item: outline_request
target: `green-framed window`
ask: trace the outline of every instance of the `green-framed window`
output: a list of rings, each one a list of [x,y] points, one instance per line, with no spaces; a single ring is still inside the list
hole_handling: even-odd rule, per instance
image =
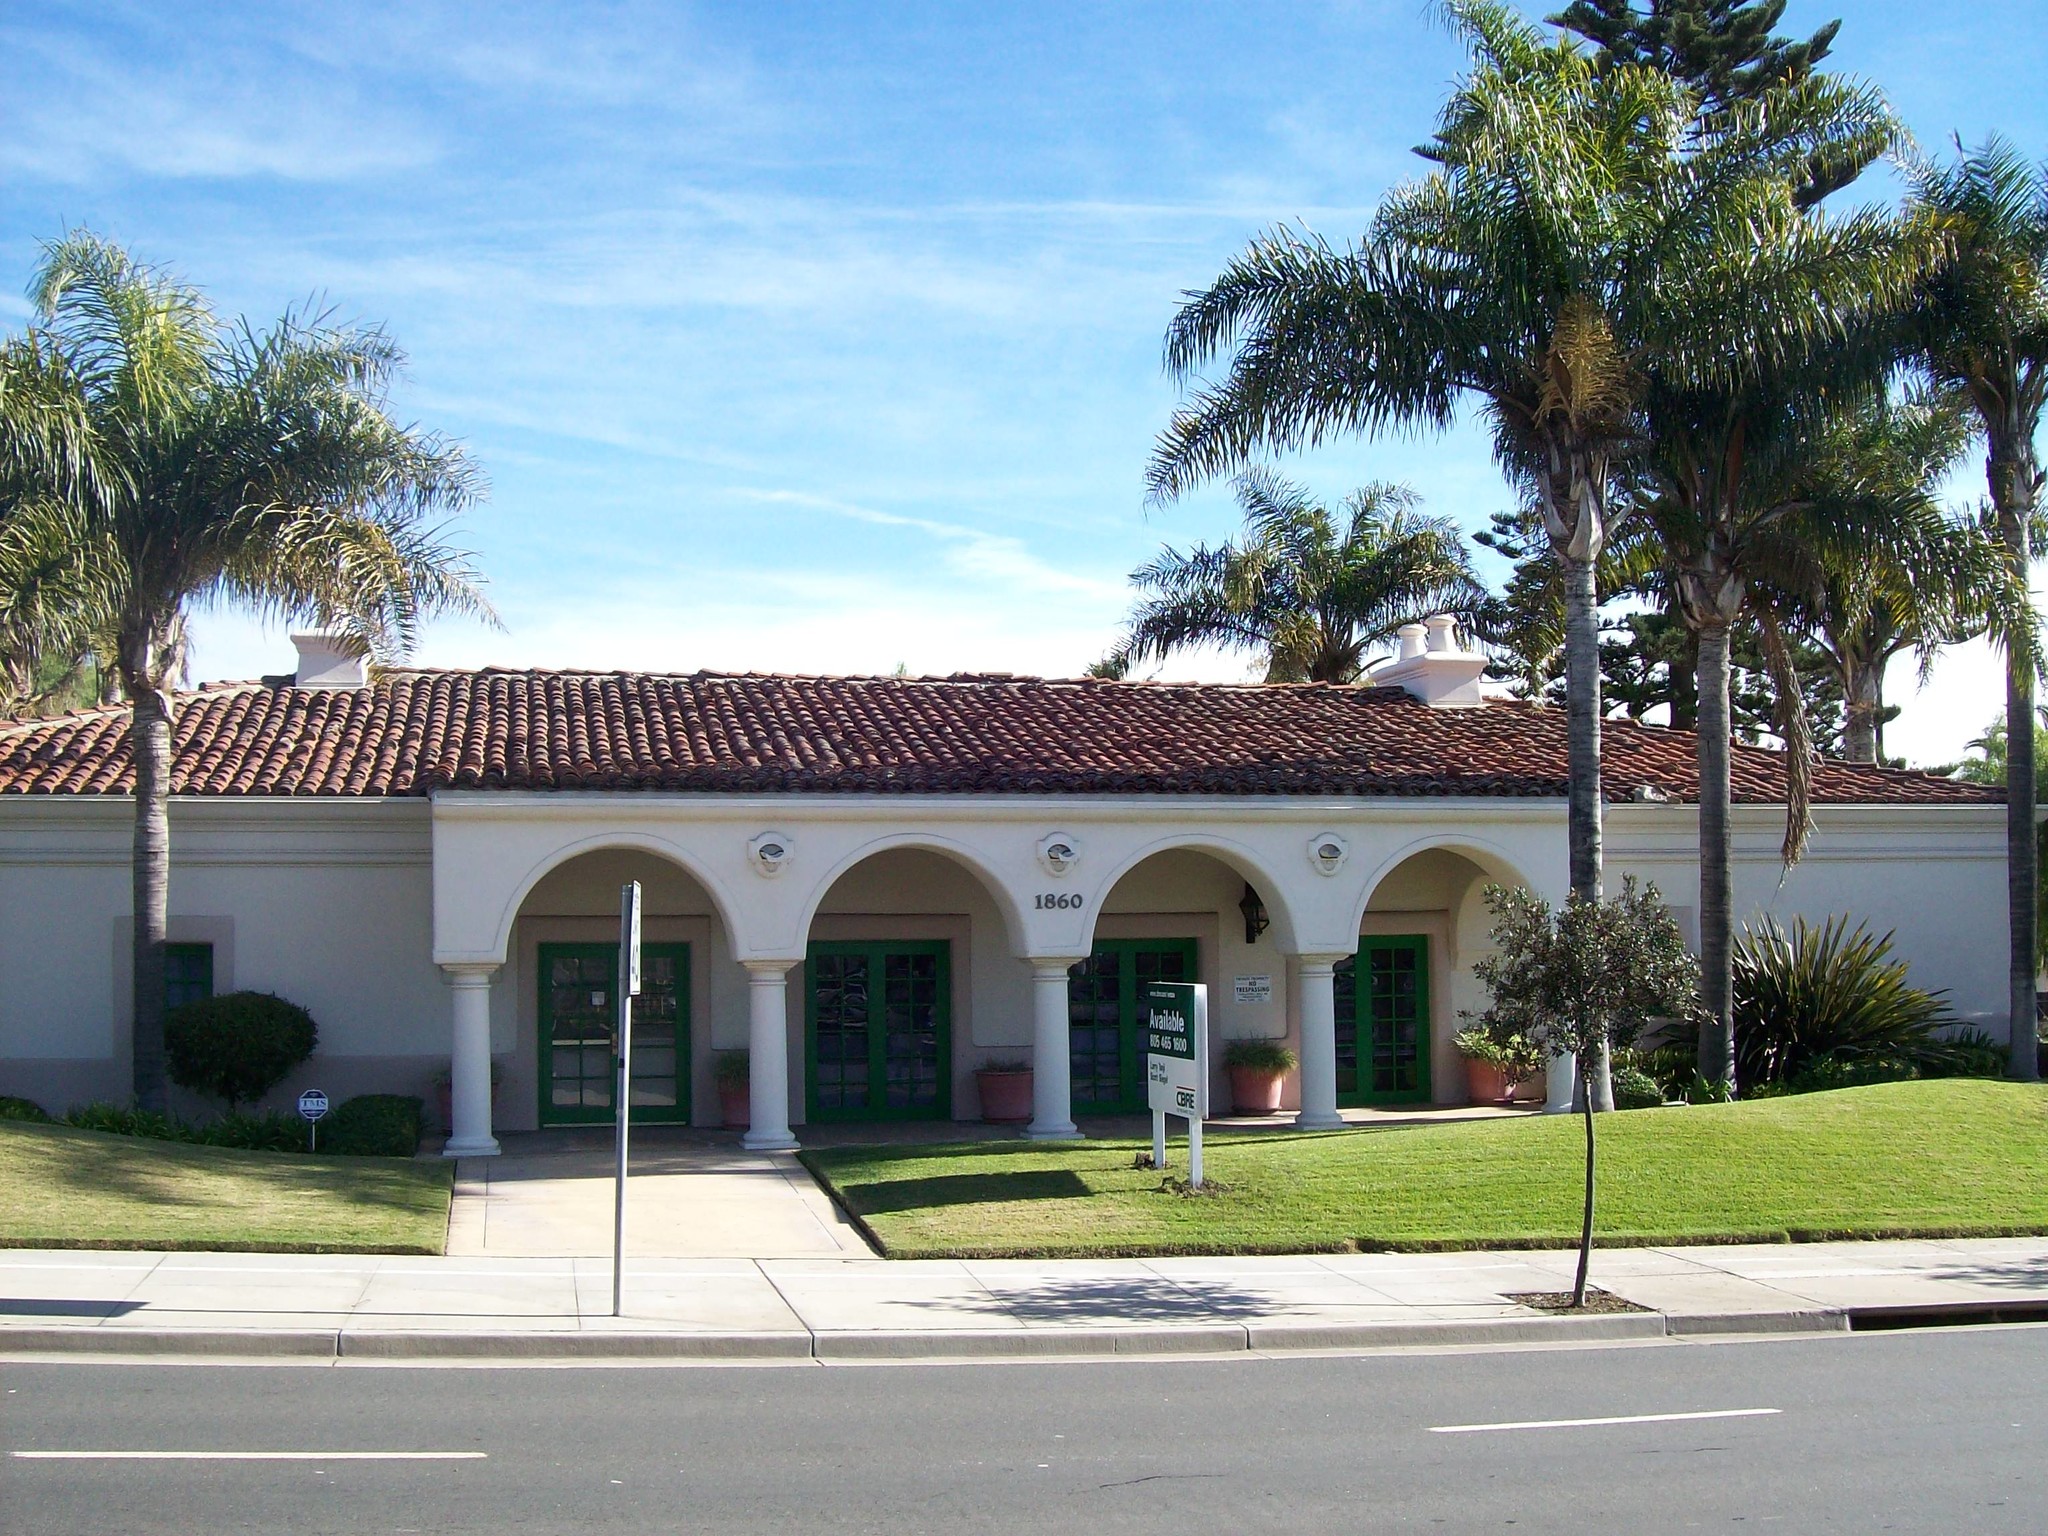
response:
[[[615,1076],[612,1035],[616,1020],[618,945],[599,943],[545,943],[538,946],[539,1119],[542,1125],[614,1123]],[[634,1001],[631,1118],[634,1123],[688,1123],[690,1106],[690,963],[687,943],[656,943],[642,946],[642,991]]]
[[[1426,934],[1363,938],[1355,957],[1338,963],[1335,980],[1338,1102],[1342,1105],[1367,1105],[1430,1101],[1430,1057],[1429,946]]]
[[[164,946],[164,1006],[167,1011],[189,1002],[210,998],[214,995],[214,956],[212,943],[169,943]]]
[[[810,944],[805,969],[806,1029],[806,1099],[810,1121],[843,1121],[946,1119],[950,1114],[951,1001],[950,946],[946,941],[820,941]]]
[[[1197,945],[1194,939],[1099,939],[1089,957],[1069,970],[1069,1063],[1072,1107],[1075,1113],[1129,1113],[1145,1109],[1144,1065],[1139,1043],[1138,1002],[1143,986],[1151,982],[1193,982],[1196,978]]]

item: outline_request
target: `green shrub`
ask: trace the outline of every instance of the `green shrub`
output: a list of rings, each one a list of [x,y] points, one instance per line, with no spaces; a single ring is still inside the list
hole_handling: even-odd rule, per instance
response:
[[[317,1029],[308,1011],[273,994],[244,991],[193,1001],[172,1010],[165,1018],[165,1045],[169,1076],[178,1084],[225,1101],[230,1109],[260,1098],[311,1055],[317,1043]]]
[[[1223,1058],[1225,1067],[1270,1073],[1284,1073],[1294,1069],[1298,1063],[1297,1055],[1281,1041],[1269,1039],[1238,1039],[1230,1042],[1226,1047]]]
[[[1609,1071],[1615,1109],[1622,1110],[1659,1107],[1664,1101],[1664,1094],[1657,1081],[1642,1069],[1630,1066],[1616,1066]]]
[[[0,1095],[0,1120],[24,1121],[35,1123],[49,1123],[52,1117],[33,1101],[23,1097]]]
[[[716,1085],[722,1088],[737,1088],[749,1086],[750,1078],[749,1055],[746,1050],[724,1050],[716,1053],[714,1060],[714,1078]]]
[[[252,1113],[230,1111],[214,1120],[190,1130],[189,1139],[201,1145],[241,1150],[283,1152],[305,1152],[308,1148],[307,1122],[295,1114],[278,1112]]]
[[[78,1128],[110,1134],[145,1137],[170,1141],[188,1142],[193,1139],[191,1129],[168,1115],[100,1101],[73,1108],[64,1118],[63,1123]]]
[[[1873,1057],[1859,1060],[1822,1059],[1814,1062],[1783,1084],[1786,1092],[1796,1094],[1818,1092],[1883,1083],[1913,1080],[1920,1074],[1912,1063],[1894,1058]]]
[[[1527,1082],[1547,1066],[1542,1051],[1522,1033],[1475,1022],[1457,1032],[1453,1039],[1454,1047],[1464,1058],[1497,1067],[1512,1084]]]
[[[387,1094],[372,1094],[349,1098],[318,1123],[318,1151],[337,1155],[411,1157],[417,1152],[425,1109],[419,1097]]]
[[[1970,1077],[2003,1079],[2008,1073],[2010,1059],[2009,1046],[1980,1029],[1965,1028],[1938,1042],[1939,1054],[1933,1054],[1919,1063],[1919,1075],[1925,1078]]]
[[[1941,1034],[1956,1023],[1943,994],[1910,985],[1905,962],[1892,957],[1893,934],[1876,935],[1838,914],[1816,929],[1797,917],[1789,931],[1769,917],[1741,937],[1733,957],[1733,1000],[1737,1082],[1745,1093],[1755,1086],[1798,1079],[1817,1063],[1902,1062],[1914,1067],[1970,1057]],[[1699,1033],[1695,1024],[1673,1038],[1696,1053]]]
[[[1645,1073],[1655,1082],[1666,1101],[1690,1098],[1698,1077],[1696,1044],[1666,1043],[1651,1049],[1634,1051],[1616,1059],[1616,1066],[1633,1066]]]

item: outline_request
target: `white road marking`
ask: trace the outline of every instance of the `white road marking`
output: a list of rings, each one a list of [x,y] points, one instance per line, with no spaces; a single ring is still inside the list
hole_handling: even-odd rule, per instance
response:
[[[1694,1421],[1778,1415],[1783,1410],[1767,1407],[1555,1420],[1471,1424],[1428,1427],[1430,1433],[1449,1434],[1607,1426],[1649,1423]]]
[[[15,1459],[42,1460],[233,1461],[440,1461],[488,1459],[488,1453],[477,1451],[273,1451],[195,1450],[72,1450],[16,1451],[9,1453]]]

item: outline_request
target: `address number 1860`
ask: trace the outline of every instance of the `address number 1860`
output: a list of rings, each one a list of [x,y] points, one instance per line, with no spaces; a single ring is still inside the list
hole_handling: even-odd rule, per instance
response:
[[[1064,893],[1042,893],[1036,896],[1036,907],[1040,910],[1061,910],[1080,909],[1084,904],[1084,899],[1080,894]]]

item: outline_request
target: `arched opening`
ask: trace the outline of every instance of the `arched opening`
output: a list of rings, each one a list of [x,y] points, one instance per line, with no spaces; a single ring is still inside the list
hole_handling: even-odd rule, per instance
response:
[[[676,863],[634,847],[606,847],[574,855],[538,878],[519,903],[507,953],[516,1048],[495,1060],[497,1123],[511,1129],[613,1124],[615,1115],[611,1039],[617,1009],[619,908],[622,885],[637,880],[642,888],[642,991],[634,1006],[633,1123],[720,1124],[713,1074],[716,1051],[745,1046],[747,1028],[746,975],[731,959],[732,947],[716,903],[702,884]]]
[[[1358,951],[1336,969],[1338,1106],[1457,1105],[1469,1102],[1463,1061],[1452,1044],[1462,1013],[1483,1011],[1489,999],[1471,969],[1490,949],[1491,918],[1482,896],[1489,883],[1527,885],[1509,866],[1484,851],[1440,846],[1414,851],[1390,867],[1372,888],[1360,919]]]
[[[839,874],[822,896],[809,925],[804,964],[791,974],[789,1006],[792,1124],[973,1120],[981,1115],[974,1074],[989,1064],[1028,1063],[1032,1048],[1031,969],[1014,955],[1005,898],[976,870],[934,846],[900,845],[869,854]]]
[[[1212,1077],[1231,1039],[1287,1037],[1290,981],[1277,933],[1285,930],[1285,913],[1276,914],[1274,881],[1260,882],[1222,858],[1197,846],[1159,850],[1139,860],[1111,885],[1095,922],[1090,956],[1068,971],[1068,1047],[1072,1113],[1075,1118],[1146,1112],[1139,989],[1151,981],[1197,982],[1208,986]]]

